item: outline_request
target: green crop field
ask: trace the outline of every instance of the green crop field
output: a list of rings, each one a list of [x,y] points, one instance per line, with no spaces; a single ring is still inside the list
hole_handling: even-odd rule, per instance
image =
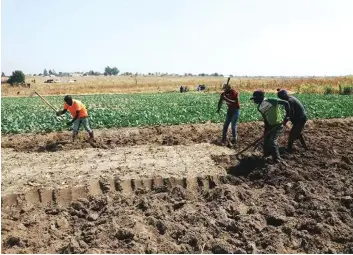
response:
[[[195,123],[203,123],[210,120],[211,122],[218,123],[224,121],[226,108],[225,103],[220,115],[216,113],[219,94],[203,93],[162,93],[160,94],[88,95],[75,97],[83,102],[87,107],[92,128],[104,128],[161,125],[169,125]],[[67,130],[66,122],[58,120],[52,110],[37,97],[30,97],[26,98],[2,98],[1,105],[1,129],[3,134],[32,132],[35,133]],[[337,118],[353,116],[353,101],[351,96],[335,95],[326,95],[300,94],[296,96],[304,103],[310,119],[323,118]],[[240,122],[246,122],[260,119],[260,114],[257,112],[256,107],[249,99],[250,93],[241,93],[240,99],[241,105]],[[51,96],[46,98],[58,109],[62,109],[63,105],[63,96]],[[268,95],[273,97],[276,95]]]

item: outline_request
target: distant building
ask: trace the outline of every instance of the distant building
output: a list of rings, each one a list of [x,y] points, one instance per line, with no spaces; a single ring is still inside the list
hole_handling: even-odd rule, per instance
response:
[[[84,75],[81,73],[70,73],[69,77],[70,76],[75,77],[80,77]]]

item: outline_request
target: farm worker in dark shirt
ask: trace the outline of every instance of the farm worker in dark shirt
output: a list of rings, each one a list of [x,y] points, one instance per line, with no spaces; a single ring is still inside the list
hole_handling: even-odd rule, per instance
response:
[[[293,148],[293,144],[295,140],[299,139],[301,143],[305,150],[307,150],[308,149],[306,145],[302,134],[307,118],[304,107],[300,101],[296,98],[293,96],[289,96],[287,91],[283,89],[282,90],[278,89],[278,93],[277,94],[279,98],[288,102],[291,110],[290,119],[293,125],[289,135],[287,150],[290,154],[292,152]]]
[[[226,146],[226,140],[228,128],[230,123],[231,123],[231,127],[233,139],[231,141],[232,144],[235,145],[237,141],[237,125],[239,117],[240,105],[238,92],[231,88],[232,87],[228,84],[224,84],[223,88],[224,92],[221,94],[220,99],[218,103],[218,108],[217,112],[219,113],[222,105],[222,102],[225,101],[228,107],[227,112],[226,118],[224,123],[222,135],[222,144]]]
[[[278,146],[277,141],[278,137],[283,129],[283,126],[288,122],[290,115],[290,107],[288,102],[283,100],[277,99],[270,99],[265,98],[265,92],[258,90],[253,93],[253,96],[249,99],[253,100],[255,104],[258,104],[258,110],[261,114],[264,120],[265,126],[264,134],[265,134],[263,147],[264,157],[272,156],[273,161],[277,163],[281,160]],[[282,114],[279,105],[284,106],[286,112],[286,116],[282,119]]]
[[[72,98],[72,97],[68,95],[64,97],[65,104],[64,102],[64,110],[56,112],[58,116],[64,114],[68,111],[70,112],[73,119],[68,124],[68,125],[72,125],[73,123],[73,141],[74,141],[78,134],[79,129],[81,124],[82,124],[85,129],[89,134],[90,139],[94,138],[93,132],[90,127],[89,125],[88,118],[88,114],[86,108],[81,101]]]

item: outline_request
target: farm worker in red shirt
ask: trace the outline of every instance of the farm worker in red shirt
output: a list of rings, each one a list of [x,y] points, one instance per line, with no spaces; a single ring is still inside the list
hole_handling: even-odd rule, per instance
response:
[[[58,116],[67,113],[65,112],[69,111],[73,119],[68,124],[70,127],[73,123],[73,141],[74,141],[78,134],[79,129],[81,124],[82,124],[86,131],[88,132],[90,139],[94,138],[93,132],[89,126],[87,109],[86,108],[81,101],[72,98],[72,97],[68,95],[64,97],[65,104],[64,102],[64,110],[56,112]]]
[[[229,84],[224,84],[223,88],[224,92],[221,94],[220,99],[218,103],[218,108],[217,112],[219,113],[222,105],[222,102],[225,101],[228,107],[227,112],[226,118],[224,123],[222,135],[222,145],[226,145],[227,138],[226,140],[229,124],[231,123],[232,137],[231,144],[235,145],[237,141],[237,125],[239,117],[240,105],[239,98],[239,94],[234,89],[233,90]]]

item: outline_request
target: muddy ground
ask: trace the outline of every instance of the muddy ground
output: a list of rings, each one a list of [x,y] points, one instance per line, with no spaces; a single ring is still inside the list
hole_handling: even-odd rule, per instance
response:
[[[260,151],[249,153],[239,161],[234,156],[235,152],[248,144],[261,133],[260,123],[252,123],[239,125],[240,146],[236,150],[215,145],[220,131],[220,125],[212,124],[167,127],[97,131],[97,141],[92,143],[82,141],[75,144],[69,144],[70,133],[39,135],[18,135],[2,137],[2,191],[9,195],[17,193],[14,199],[2,198],[2,253],[178,253],[338,253],[353,252],[353,118],[334,120],[321,120],[308,123],[306,137],[311,151],[304,152],[299,146],[293,155],[283,155],[284,163],[273,165],[262,159]],[[108,188],[100,181],[94,197],[91,189],[80,198],[75,198],[70,188],[81,182],[79,176],[83,179],[114,179],[113,186]],[[41,193],[45,185],[60,189],[59,179],[64,179],[65,192],[71,196],[60,197],[56,189],[46,201]],[[21,188],[26,189],[38,189],[39,199],[21,194]],[[88,171],[81,158],[86,156],[88,163],[100,169]],[[60,170],[60,158],[72,169],[68,171]],[[138,185],[138,177],[150,178],[151,182],[143,182]],[[127,153],[133,155],[130,159],[114,158]],[[50,178],[41,178],[49,173]],[[101,171],[108,175],[100,176]],[[286,141],[282,136],[281,143]]]

